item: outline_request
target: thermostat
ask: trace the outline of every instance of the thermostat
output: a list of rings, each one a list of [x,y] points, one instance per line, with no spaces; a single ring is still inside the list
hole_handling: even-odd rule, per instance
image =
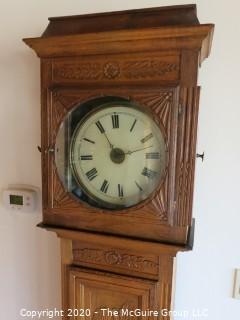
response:
[[[36,190],[29,188],[11,188],[11,187],[3,191],[3,202],[5,206],[6,207],[12,210],[16,210],[16,211],[20,210],[26,212],[30,212],[34,211],[36,207],[37,195]]]

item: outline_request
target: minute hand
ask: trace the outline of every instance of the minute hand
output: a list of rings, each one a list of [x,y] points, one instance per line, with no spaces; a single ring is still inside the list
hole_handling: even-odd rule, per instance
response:
[[[128,151],[124,153],[130,155],[133,153],[147,149],[153,147],[152,145],[147,147],[146,147],[134,150],[135,151]]]

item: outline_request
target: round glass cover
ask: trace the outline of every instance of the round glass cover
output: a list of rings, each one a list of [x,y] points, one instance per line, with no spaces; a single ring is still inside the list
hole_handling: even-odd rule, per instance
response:
[[[142,108],[124,99],[116,97],[105,97],[92,100],[77,106],[68,113],[61,125],[57,135],[55,149],[55,161],[58,173],[66,189],[79,199],[95,207],[113,210],[124,209],[138,204],[146,199],[159,187],[165,172],[167,156],[166,146],[163,134],[159,127],[148,113]]]

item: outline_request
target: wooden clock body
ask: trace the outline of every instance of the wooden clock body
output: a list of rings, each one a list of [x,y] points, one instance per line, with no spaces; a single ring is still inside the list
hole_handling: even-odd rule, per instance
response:
[[[43,226],[56,232],[61,239],[62,255],[63,302],[64,308],[90,308],[92,313],[91,318],[97,319],[104,315],[97,313],[101,308],[107,307],[119,310],[122,308],[159,310],[165,308],[170,309],[174,257],[179,250],[185,250],[188,246],[192,221],[192,206],[199,94],[197,83],[198,66],[209,54],[213,29],[213,24],[200,25],[196,16],[196,9],[194,5],[170,7],[69,17],[51,18],[48,27],[40,38],[28,39],[23,40],[41,57],[42,128]],[[122,97],[139,104],[151,112],[155,120],[163,126],[168,150],[168,162],[166,175],[162,184],[152,196],[141,204],[129,209],[117,211],[102,210],[88,206],[76,200],[64,188],[59,178],[54,158],[54,148],[59,127],[70,110],[80,103],[103,96],[113,96]]]

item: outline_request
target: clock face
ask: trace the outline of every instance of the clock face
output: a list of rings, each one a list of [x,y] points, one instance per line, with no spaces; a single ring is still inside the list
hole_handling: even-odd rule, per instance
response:
[[[166,144],[161,130],[148,113],[144,112],[141,108],[129,103],[118,101],[113,101],[98,106],[86,114],[76,125],[69,141],[69,169],[72,176],[81,193],[85,195],[85,199],[91,199],[90,203],[95,203],[99,207],[109,209],[120,209],[133,206],[148,198],[159,186],[164,176],[166,165]]]

